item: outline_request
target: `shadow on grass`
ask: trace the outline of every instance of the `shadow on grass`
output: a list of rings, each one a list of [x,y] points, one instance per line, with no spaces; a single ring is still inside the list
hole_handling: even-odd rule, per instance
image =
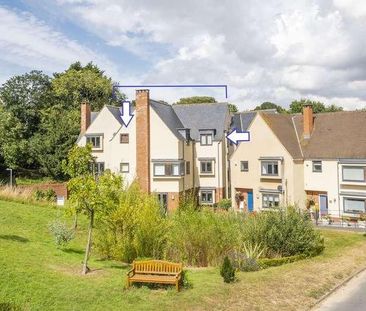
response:
[[[0,310],[3,311],[16,311],[20,310],[18,311],[24,310],[21,307],[12,303],[4,302],[0,302]]]
[[[0,239],[14,241],[24,243],[29,242],[29,239],[16,235],[0,235]]]
[[[67,249],[62,249],[63,252],[69,253],[80,254],[84,254],[85,252],[84,250],[72,248],[65,248]]]

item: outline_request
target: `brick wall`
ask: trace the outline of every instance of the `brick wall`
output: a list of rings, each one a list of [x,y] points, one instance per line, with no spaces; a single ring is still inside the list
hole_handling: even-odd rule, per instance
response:
[[[68,197],[68,192],[66,183],[50,183],[46,184],[26,185],[21,185],[16,187],[24,189],[28,189],[31,191],[42,190],[42,191],[50,189],[53,189],[55,192],[57,196],[63,196],[66,200]]]
[[[137,90],[136,93],[136,170],[137,180],[142,190],[149,193],[150,191],[150,115],[149,94],[149,90]]]

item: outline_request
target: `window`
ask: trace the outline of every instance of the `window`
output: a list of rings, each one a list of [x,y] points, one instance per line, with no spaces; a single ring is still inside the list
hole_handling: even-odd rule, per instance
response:
[[[166,216],[167,215],[168,199],[168,194],[166,193],[158,193],[157,196],[159,202],[162,215]]]
[[[212,204],[213,202],[213,190],[201,190],[201,195],[200,199],[201,203],[206,204]]]
[[[154,176],[180,176],[181,171],[183,176],[184,174],[184,163],[155,163],[154,166]]]
[[[322,172],[322,161],[312,161],[312,171],[315,172]]]
[[[186,164],[186,175],[189,175],[190,173],[190,161],[187,161]]]
[[[92,145],[92,149],[102,149],[102,136],[98,135],[99,136],[87,136],[86,139],[87,144],[91,144]]]
[[[271,208],[278,207],[279,205],[279,194],[262,194],[262,207],[265,208]]]
[[[276,161],[262,161],[261,164],[261,171],[262,175],[274,176],[278,176],[278,162]]]
[[[99,176],[103,174],[101,173],[103,173],[105,169],[104,162],[95,162],[91,164],[91,170],[94,175]]]
[[[200,170],[201,174],[213,174],[213,162],[211,161],[201,161],[200,164]]]
[[[240,161],[240,170],[243,172],[248,172],[248,161]]]
[[[360,182],[364,182],[365,180],[365,169],[364,167],[352,166],[343,166],[342,169],[342,175],[343,181],[349,181]]]
[[[365,208],[366,200],[364,199],[348,198],[344,198],[344,212],[353,213],[365,213]]]
[[[120,166],[120,172],[123,173],[129,173],[129,163],[121,163]]]
[[[213,135],[211,134],[201,134],[200,137],[200,144],[203,145],[212,145],[212,139]]]
[[[123,133],[125,134],[120,134],[120,143],[123,144],[128,144],[129,142],[129,134],[127,134]]]

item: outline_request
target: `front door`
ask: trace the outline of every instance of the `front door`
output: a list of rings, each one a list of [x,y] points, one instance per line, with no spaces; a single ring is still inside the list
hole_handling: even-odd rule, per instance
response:
[[[248,210],[249,212],[253,212],[254,208],[253,203],[253,192],[248,192],[247,194]]]
[[[168,198],[168,194],[166,193],[158,193],[157,195],[159,203],[160,203],[161,211],[163,215],[166,215],[167,213]]]
[[[320,216],[323,216],[328,214],[328,204],[327,195],[325,194],[320,194],[319,197],[320,212]]]

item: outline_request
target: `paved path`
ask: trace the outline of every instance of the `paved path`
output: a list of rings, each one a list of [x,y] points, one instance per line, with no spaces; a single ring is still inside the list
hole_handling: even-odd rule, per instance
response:
[[[340,288],[333,293],[327,298],[317,307],[313,310],[320,311],[366,311],[366,271],[364,271],[352,279],[344,286]]]

